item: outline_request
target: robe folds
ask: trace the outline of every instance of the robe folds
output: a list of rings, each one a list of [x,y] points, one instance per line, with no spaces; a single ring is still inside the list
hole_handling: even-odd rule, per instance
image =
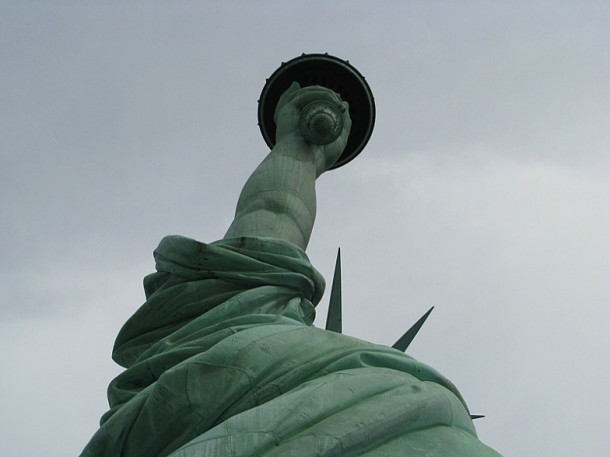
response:
[[[84,457],[345,456],[499,456],[478,440],[465,403],[452,383],[430,367],[394,349],[314,327],[315,308],[324,290],[324,278],[314,269],[304,251],[293,244],[269,238],[235,238],[206,244],[181,236],[167,236],[155,250],[156,272],[144,278],[146,301],[124,325],[116,340],[112,358],[127,369],[110,383],[108,390],[109,410],[101,419],[101,426],[80,456]]]

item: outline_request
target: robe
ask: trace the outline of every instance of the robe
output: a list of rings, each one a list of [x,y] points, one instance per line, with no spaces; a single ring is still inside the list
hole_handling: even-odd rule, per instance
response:
[[[269,238],[231,238],[207,244],[179,236],[165,237],[154,253],[157,271],[143,280],[147,300],[123,326],[114,344],[113,359],[127,369],[111,382],[108,389],[109,411],[102,417],[100,427],[80,456],[84,457],[341,456],[500,456],[478,439],[465,403],[454,385],[434,369],[397,350],[314,327],[315,307],[324,291],[324,280],[311,264],[304,251],[292,243]]]

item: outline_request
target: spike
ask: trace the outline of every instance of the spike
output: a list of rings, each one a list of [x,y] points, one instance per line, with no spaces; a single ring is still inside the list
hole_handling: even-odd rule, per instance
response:
[[[333,332],[342,333],[342,305],[341,282],[341,264],[340,249],[339,247],[337,255],[330,298],[326,324],[326,330],[333,331]]]
[[[402,336],[392,347],[393,348],[400,350],[404,352],[408,347],[411,343],[430,314],[434,308],[433,306],[408,330]]]
[[[478,418],[483,418],[486,416],[484,415],[470,415],[471,420],[480,419]]]

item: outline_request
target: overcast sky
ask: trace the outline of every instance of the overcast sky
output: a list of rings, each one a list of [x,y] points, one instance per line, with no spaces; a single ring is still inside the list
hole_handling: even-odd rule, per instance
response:
[[[210,242],[221,237],[229,225],[242,184],[268,150],[257,128],[256,103],[266,78],[283,62],[304,53],[326,52],[348,60],[365,75],[377,100],[377,123],[369,145],[356,160],[323,176],[318,183],[318,218],[308,253],[330,284],[337,246],[341,246],[343,262],[344,333],[390,346],[432,305],[437,306],[408,353],[436,368],[456,384],[474,413],[487,415],[475,423],[481,440],[507,456],[606,456],[608,448],[610,374],[608,323],[610,314],[610,1],[324,1],[28,2],[0,1],[0,367],[0,441],[3,455],[77,456],[92,435],[107,407],[104,389],[120,371],[109,356],[120,325],[143,303],[142,277],[153,271],[152,251],[165,234],[179,234]],[[324,296],[316,323],[323,326],[328,296]]]

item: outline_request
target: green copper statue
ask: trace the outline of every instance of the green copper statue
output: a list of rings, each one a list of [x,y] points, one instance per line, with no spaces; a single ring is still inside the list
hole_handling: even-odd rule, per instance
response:
[[[305,255],[316,215],[315,180],[342,156],[352,129],[350,107],[337,93],[320,86],[301,87],[295,82],[280,98],[275,111],[275,146],[244,185],[233,222],[222,240],[207,244],[178,236],[166,236],[155,251],[156,271],[144,279],[147,302],[125,323],[116,340],[112,358],[127,369],[109,384],[108,394],[110,409],[101,419],[101,426],[81,455],[85,457],[340,456],[499,456],[478,440],[467,408],[457,389],[439,373],[398,350],[313,327],[315,308],[323,293],[324,281]],[[311,102],[322,102],[327,118],[311,119],[310,129],[322,131],[330,121],[340,132],[327,144],[314,144],[304,137],[301,113]]]

